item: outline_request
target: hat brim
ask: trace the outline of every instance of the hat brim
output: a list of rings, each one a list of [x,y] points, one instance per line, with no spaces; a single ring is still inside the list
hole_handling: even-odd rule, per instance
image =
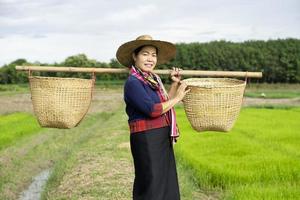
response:
[[[117,51],[116,56],[119,62],[123,65],[127,67],[131,67],[134,63],[132,56],[132,54],[134,50],[142,46],[148,45],[156,47],[158,50],[157,61],[157,65],[166,63],[170,60],[175,57],[176,53],[176,49],[175,45],[169,42],[157,40],[136,40],[125,43],[119,47]]]

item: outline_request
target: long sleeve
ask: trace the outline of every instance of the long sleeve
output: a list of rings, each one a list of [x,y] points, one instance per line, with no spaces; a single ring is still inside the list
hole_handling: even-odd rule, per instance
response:
[[[142,82],[137,79],[131,79],[131,81],[126,82],[125,87],[125,89],[124,98],[127,103],[134,107],[138,110],[143,113],[147,116],[153,118],[157,117],[161,115],[163,110],[162,108],[162,104],[161,102],[157,103],[155,103],[153,99],[149,95],[145,89],[145,88]]]

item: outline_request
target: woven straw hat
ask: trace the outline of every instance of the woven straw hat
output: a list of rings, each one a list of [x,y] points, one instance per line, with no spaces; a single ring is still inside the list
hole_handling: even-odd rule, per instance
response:
[[[119,62],[123,65],[127,67],[131,67],[134,63],[132,56],[132,53],[138,48],[142,46],[149,45],[156,47],[158,50],[157,65],[162,64],[167,62],[171,59],[175,57],[176,53],[176,49],[175,45],[171,43],[166,41],[155,40],[154,41],[150,35],[142,35],[138,37],[137,36],[136,40],[130,41],[121,45],[118,49],[116,55],[116,56]]]

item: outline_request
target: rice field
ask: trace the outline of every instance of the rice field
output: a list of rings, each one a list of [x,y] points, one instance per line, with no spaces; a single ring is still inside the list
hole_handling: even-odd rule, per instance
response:
[[[269,109],[247,108],[242,109],[239,117],[233,129],[229,133],[211,132],[198,133],[192,129],[185,115],[183,108],[179,108],[177,112],[178,119],[181,132],[181,137],[176,147],[176,154],[179,158],[188,167],[192,169],[200,187],[209,189],[222,191],[224,199],[300,199],[300,125],[299,121],[300,117],[300,108],[282,109]]]
[[[27,88],[11,88],[5,86],[0,96],[0,199],[17,199],[20,192],[28,186],[35,175],[46,169],[53,170],[43,194],[44,199],[92,198],[97,199],[115,197],[119,199],[130,199],[133,176],[133,167],[130,153],[127,122],[127,117],[124,111],[122,96],[122,88],[103,88],[98,85],[87,117],[80,126],[70,130],[44,129],[40,128],[32,112],[30,96]],[[246,98],[240,115],[232,131],[228,133],[210,132],[198,133],[192,129],[181,106],[176,107],[178,123],[181,131],[181,136],[175,148],[182,200],[215,199],[300,199],[300,104],[297,86],[265,86],[261,88],[252,84],[248,91],[258,96],[269,89],[270,93],[266,92],[269,98]],[[287,93],[288,99],[272,99],[270,94],[277,91],[283,91],[276,94],[282,97]],[[296,93],[297,98],[291,98]],[[122,165],[118,166],[121,158]],[[115,177],[110,179],[105,177]]]
[[[14,114],[6,115],[0,115],[0,125],[1,129],[0,134],[0,150],[8,146],[13,144],[16,140],[20,139],[29,135],[37,133],[41,128],[31,114],[27,113],[12,113]]]

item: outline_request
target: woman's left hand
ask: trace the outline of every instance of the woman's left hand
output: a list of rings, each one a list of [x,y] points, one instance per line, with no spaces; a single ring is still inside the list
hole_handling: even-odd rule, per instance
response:
[[[179,83],[181,81],[181,77],[180,73],[179,73],[181,69],[176,67],[173,67],[171,72],[170,73],[171,78],[173,82]]]

